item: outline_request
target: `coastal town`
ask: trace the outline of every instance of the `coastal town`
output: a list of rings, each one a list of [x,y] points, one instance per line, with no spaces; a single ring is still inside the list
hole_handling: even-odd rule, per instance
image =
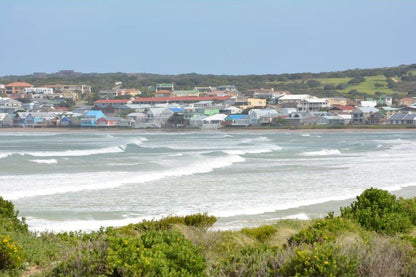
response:
[[[364,99],[352,99],[341,97],[320,98],[309,94],[293,94],[289,91],[276,91],[272,88],[257,88],[241,91],[234,85],[195,87],[190,90],[177,90],[174,83],[159,83],[149,87],[145,94],[134,88],[123,88],[122,82],[115,82],[114,87],[98,92],[98,99],[88,106],[83,99],[92,94],[93,88],[86,84],[55,84],[36,87],[27,82],[17,81],[6,84],[0,84],[0,128],[111,128],[178,128],[211,129],[239,127],[244,128],[316,126],[341,127],[360,125],[391,125],[416,126],[416,97],[408,97],[396,99],[386,94]]]

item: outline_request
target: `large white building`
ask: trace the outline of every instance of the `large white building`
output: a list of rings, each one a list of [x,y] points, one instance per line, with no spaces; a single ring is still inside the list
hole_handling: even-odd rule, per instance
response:
[[[29,94],[29,93],[33,94],[37,94],[52,95],[53,93],[53,88],[39,87],[33,87],[29,88],[25,88],[24,91],[25,94]]]
[[[300,112],[316,112],[321,110],[325,108],[329,108],[331,106],[330,105],[329,101],[325,98],[313,98],[309,99],[305,99],[301,100],[297,106],[297,110]]]

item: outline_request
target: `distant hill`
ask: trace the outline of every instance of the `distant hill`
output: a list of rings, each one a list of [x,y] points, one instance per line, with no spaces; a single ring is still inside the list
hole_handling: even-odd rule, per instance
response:
[[[122,82],[123,88],[137,88],[146,93],[148,87],[160,83],[174,83],[177,90],[190,89],[196,86],[217,86],[230,84],[234,85],[241,91],[257,88],[273,88],[277,91],[282,90],[287,90],[293,93],[307,93],[322,97],[335,96],[342,96],[350,98],[356,98],[371,97],[375,95],[384,94],[392,95],[396,98],[409,95],[416,96],[416,64],[370,69],[357,69],[333,72],[281,74],[251,75],[207,75],[193,73],[174,75],[164,75],[144,73],[83,73],[66,70],[51,74],[41,73],[19,76],[6,76],[0,77],[0,83],[7,83],[18,80],[27,82],[37,86],[60,83],[75,83],[91,85],[95,93],[104,89],[111,89],[116,82]]]

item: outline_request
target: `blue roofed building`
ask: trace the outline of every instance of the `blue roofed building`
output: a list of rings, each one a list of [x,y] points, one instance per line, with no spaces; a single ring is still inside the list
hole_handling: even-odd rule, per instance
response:
[[[249,115],[243,114],[230,114],[232,115],[228,115],[225,119],[225,125],[228,127],[246,127],[250,125],[250,120],[248,116]]]
[[[90,110],[92,111],[88,111],[81,119],[81,127],[96,127],[98,118],[99,119],[105,117],[105,115],[102,111],[98,110]]]

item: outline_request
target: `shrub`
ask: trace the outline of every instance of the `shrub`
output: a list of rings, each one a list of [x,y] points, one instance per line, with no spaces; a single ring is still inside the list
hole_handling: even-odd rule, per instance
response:
[[[190,226],[198,227],[207,228],[211,227],[217,220],[218,219],[214,216],[208,216],[207,212],[202,214],[200,213],[191,215],[185,217],[184,219],[185,225]]]
[[[205,276],[205,261],[199,250],[179,232],[174,231],[152,232],[147,232],[140,237],[126,237],[112,236],[108,238],[109,242],[109,246],[107,260],[107,274],[118,276]]]
[[[365,190],[360,196],[357,196],[357,200],[352,203],[350,207],[341,208],[341,216],[343,217],[356,219],[360,225],[369,230],[392,235],[398,232],[408,232],[412,227],[411,219],[403,207],[402,203],[396,199],[396,197],[387,191],[373,188]]]
[[[0,235],[0,270],[5,270],[18,268],[22,263],[23,260],[21,256],[22,255],[22,251],[20,247],[12,240],[10,236],[6,235]]]
[[[244,228],[240,231],[244,234],[253,238],[254,238],[263,243],[268,239],[275,233],[277,232],[277,229],[269,225],[265,225],[254,228]]]
[[[16,211],[14,206],[12,202],[10,201],[4,200],[1,196],[0,198],[0,230],[2,229],[7,232],[18,231],[22,232],[26,232],[28,231],[28,227],[24,220],[24,217],[21,221],[18,217],[18,211]]]
[[[294,255],[281,267],[280,272],[285,276],[358,276],[357,271],[357,262],[355,257],[351,255],[347,256],[341,255],[338,250],[337,246],[330,244],[317,244],[312,247],[304,245],[296,249]]]
[[[278,267],[278,262],[275,261],[277,254],[275,249],[265,246],[260,246],[258,247],[244,247],[235,252],[224,259],[222,259],[220,263],[214,266],[211,270],[210,275],[215,276],[276,276]]]
[[[356,230],[360,228],[356,224],[348,219],[340,218],[328,218],[317,220],[310,226],[301,230],[301,231],[296,234],[291,236],[288,241],[290,245],[296,245],[304,243],[309,244],[320,243],[326,241],[335,241],[338,235],[344,232],[358,231]]]
[[[217,218],[213,216],[209,216],[205,213],[199,213],[197,214],[190,215],[183,217],[175,216],[171,216],[158,220],[154,220],[148,221],[144,220],[143,222],[133,225],[135,230],[144,231],[155,231],[170,230],[174,224],[181,224],[189,226],[199,227],[206,228],[211,227],[217,220]]]

